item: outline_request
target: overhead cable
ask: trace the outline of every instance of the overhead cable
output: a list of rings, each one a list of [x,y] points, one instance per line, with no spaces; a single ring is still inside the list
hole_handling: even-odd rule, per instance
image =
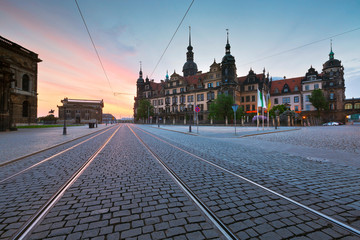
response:
[[[186,12],[183,17],[175,31],[170,40],[168,44],[162,54],[155,67],[150,76],[150,79],[158,66],[164,55],[172,41],[176,34],[178,30],[186,16],[194,2],[194,0],[192,0],[192,1]]]

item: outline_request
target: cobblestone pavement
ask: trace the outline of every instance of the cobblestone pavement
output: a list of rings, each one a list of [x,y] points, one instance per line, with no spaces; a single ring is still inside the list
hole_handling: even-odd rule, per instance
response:
[[[103,143],[111,134],[115,130],[111,130],[90,141],[86,144],[80,146],[72,151],[67,152],[48,161],[42,164],[30,171],[26,172],[0,184],[0,239],[7,239],[15,233],[17,229],[25,223],[31,215],[35,213],[39,207],[47,201],[51,195],[55,193],[61,185],[65,183],[68,179],[91,155],[94,151],[98,149],[100,143]],[[7,176],[6,172],[14,172],[14,167],[10,164],[1,168],[1,176]],[[47,153],[37,155],[36,159],[33,158],[29,161],[39,161],[47,157]],[[18,171],[23,169],[17,161]],[[22,161],[27,165],[26,159]],[[5,179],[2,177],[0,180]]]
[[[359,201],[359,171],[352,171],[352,169],[332,169],[333,165],[323,168],[323,164],[309,161],[302,163],[303,159],[288,159],[287,155],[275,152],[265,156],[256,151],[256,146],[252,149],[243,149],[240,144],[219,141],[191,136],[179,135],[175,137],[171,133],[166,136],[167,141],[179,143],[188,150],[202,156],[273,190],[292,198],[297,201],[338,219],[359,228],[360,224],[360,212],[357,205]],[[339,239],[348,235],[342,229],[332,226],[309,213],[281,200],[271,194],[261,191],[235,178],[218,171],[209,168],[209,166],[200,162],[186,154],[182,154],[175,150],[171,152],[165,147],[165,143],[157,142],[150,137],[140,132],[138,133],[150,144],[155,151],[165,159],[180,176],[186,180],[207,203],[238,235],[242,239],[254,238],[273,239],[292,238],[296,236],[305,236],[309,239]],[[343,181],[338,178],[344,174],[349,173]],[[146,129],[154,132],[161,131],[157,129]],[[348,170],[345,172],[336,172],[340,170]],[[268,165],[271,160],[272,166]],[[301,179],[306,179],[302,183]]]
[[[127,128],[123,127],[100,155],[63,197],[35,230],[30,239],[44,239],[48,238],[65,239],[87,239],[91,238],[102,239],[221,239],[221,236],[167,174],[163,169],[144,148]]]
[[[6,132],[0,132],[0,163],[6,162],[23,156],[31,153],[36,152],[60,143],[66,142],[85,135],[90,134],[110,126],[105,124],[98,124],[98,128],[94,128],[90,129],[87,125],[81,126],[75,126],[67,128],[67,135],[62,135],[64,129],[60,127],[52,128],[34,128],[24,129],[20,128],[18,131]]]
[[[347,231],[316,216],[281,198],[207,164],[189,155],[169,147],[164,143],[133,127],[140,127],[169,142],[282,194],[359,229],[360,225],[360,168],[357,164],[360,154],[355,151],[350,153],[339,145],[337,149],[332,150],[322,146],[321,131],[327,129],[326,141],[344,133],[335,128],[328,127],[320,128],[314,127],[288,132],[240,138],[227,137],[230,133],[216,129],[208,136],[200,135],[194,136],[143,125],[130,125],[134,130],[192,189],[240,239],[360,239]],[[185,194],[180,189],[130,131],[128,127],[122,126],[115,136],[73,185],[50,211],[32,233],[29,239],[225,239],[221,234]],[[0,184],[0,239],[8,239],[47,199],[92,153],[114,131],[108,131],[92,141],[47,162],[28,172]],[[65,145],[29,158],[0,168],[0,181],[5,177],[69,146]],[[313,142],[319,141],[318,145],[294,144],[304,138],[319,134]],[[357,140],[355,135],[348,138],[341,136],[346,144]],[[314,132],[301,132],[311,128]],[[270,135],[278,140],[270,141]],[[347,161],[349,156],[356,158]],[[326,158],[320,159],[320,155]]]

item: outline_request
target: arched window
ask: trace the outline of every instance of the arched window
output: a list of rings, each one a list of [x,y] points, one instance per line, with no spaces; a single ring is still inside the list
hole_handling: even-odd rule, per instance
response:
[[[355,103],[354,108],[355,109],[360,109],[360,103]]]
[[[29,115],[29,103],[28,101],[24,101],[23,103],[22,114],[23,117],[28,117]]]
[[[349,109],[347,110],[352,109],[352,104],[351,103],[347,103],[346,105],[345,103],[345,109]]]
[[[30,80],[28,75],[26,74],[24,74],[22,78],[22,90],[25,91],[29,91],[30,89]]]

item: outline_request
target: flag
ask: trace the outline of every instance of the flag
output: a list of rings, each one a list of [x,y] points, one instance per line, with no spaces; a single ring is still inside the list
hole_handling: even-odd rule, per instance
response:
[[[257,103],[258,101],[257,106],[259,107],[263,107],[264,106],[262,92],[259,91],[259,89],[257,90],[258,92],[258,94],[257,101],[258,99]]]
[[[271,108],[271,102],[270,98],[270,94],[268,91],[267,95],[267,99],[268,103],[267,108],[269,111]]]
[[[263,106],[262,107],[266,109],[267,107],[265,97],[265,96],[261,91],[262,99],[262,104]]]
[[[264,94],[263,94],[261,90],[260,92],[258,88],[258,102],[257,106],[259,107],[266,108],[266,103]]]

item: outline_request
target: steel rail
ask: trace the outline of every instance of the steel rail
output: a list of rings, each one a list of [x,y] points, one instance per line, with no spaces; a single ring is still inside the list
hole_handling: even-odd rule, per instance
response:
[[[128,124],[127,126],[138,140],[139,140],[150,153],[160,164],[165,170],[172,178],[175,182],[183,191],[200,209],[208,218],[219,230],[224,236],[228,239],[236,240],[239,239],[215,214],[211,209],[207,207],[195,193],[187,185],[171,168],[167,166],[163,160],[153,151],[151,149],[133,130]]]
[[[196,158],[215,167],[236,177],[240,178],[245,181],[258,187],[273,194],[294,204],[320,217],[354,234],[358,236],[360,236],[360,230],[340,221],[307,206],[281,194],[270,189],[247,178],[231,171],[214,163],[196,155],[183,149],[172,144],[167,142],[160,138],[140,128],[136,127],[136,128],[145,133],[175,148]]]
[[[104,144],[98,148],[78,170],[58,189],[56,193],[52,195],[48,201],[32,216],[29,219],[10,239],[17,240],[22,240],[27,238],[32,231],[42,220],[51,209],[59,200],[63,195],[81,175],[110,141],[117,132],[121,127],[120,125],[110,137],[106,140]]]
[[[74,139],[57,144],[52,146],[35,152],[19,157],[15,159],[10,160],[2,163],[0,163],[0,167],[2,167],[9,164],[16,162],[23,159],[37,154],[43,152],[57,147],[63,145],[80,139],[88,136],[99,132],[104,130],[114,128],[112,127],[108,127],[104,129],[101,129],[97,131],[87,134],[83,136],[78,137]]]
[[[113,128],[109,128],[104,131],[97,134],[79,143],[58,153],[55,154],[45,159],[40,161],[41,162],[36,163],[31,166],[16,173],[4,179],[0,180],[0,184],[8,180],[25,172],[41,164],[58,156],[62,154],[75,148],[80,145],[106,132],[112,129]],[[36,154],[32,154],[30,155],[34,155]],[[42,150],[41,152],[43,152]]]

